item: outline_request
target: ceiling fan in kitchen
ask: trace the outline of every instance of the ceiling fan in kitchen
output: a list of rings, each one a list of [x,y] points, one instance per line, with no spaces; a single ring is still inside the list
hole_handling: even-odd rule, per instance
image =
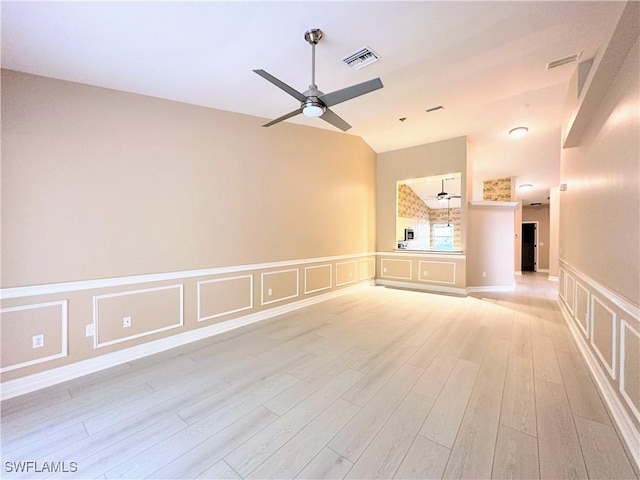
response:
[[[299,114],[309,117],[318,117],[343,131],[352,128],[349,124],[330,109],[330,107],[384,87],[380,78],[370,80],[326,94],[319,90],[315,82],[315,47],[324,34],[320,29],[315,28],[306,32],[304,38],[312,46],[311,84],[303,94],[261,69],[252,70],[257,74],[298,100],[300,104],[299,108],[263,125],[263,127],[268,127]]]
[[[455,178],[444,178],[441,182],[441,191],[435,195],[426,197],[425,200],[435,199],[442,203],[446,202],[447,206],[447,226],[451,226],[450,225],[451,199],[460,199],[462,195],[456,194],[451,194],[445,191],[445,180],[452,180]]]
[[[435,195],[426,197],[428,199],[435,199],[439,201],[444,202],[453,199],[458,199],[462,196],[458,194],[451,194],[445,191],[445,180],[453,180],[453,178],[448,178],[446,179],[442,179],[441,184],[441,191]]]

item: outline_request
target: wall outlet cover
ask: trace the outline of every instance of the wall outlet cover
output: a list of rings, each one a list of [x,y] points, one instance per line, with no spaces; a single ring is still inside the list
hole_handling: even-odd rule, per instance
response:
[[[39,335],[34,335],[32,338],[32,346],[35,350],[35,348],[40,348],[44,346],[44,335],[42,334],[37,334]]]

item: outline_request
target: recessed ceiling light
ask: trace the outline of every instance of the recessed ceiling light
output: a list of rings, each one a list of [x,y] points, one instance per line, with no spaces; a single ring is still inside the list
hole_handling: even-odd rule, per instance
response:
[[[509,131],[509,135],[513,138],[520,138],[527,134],[528,130],[528,128],[523,126],[519,127],[515,127]]]
[[[531,184],[523,184],[518,187],[520,191],[529,191],[533,189],[533,185]]]

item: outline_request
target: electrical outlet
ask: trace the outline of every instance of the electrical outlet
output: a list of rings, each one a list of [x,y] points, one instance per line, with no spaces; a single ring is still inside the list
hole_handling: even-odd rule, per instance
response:
[[[428,271],[424,270],[426,271],[423,271],[423,276],[426,276],[424,277],[428,276]]]
[[[349,273],[349,277],[352,278],[352,275],[353,277],[351,270]]]
[[[124,328],[128,328],[131,327],[132,323],[132,319],[131,316],[125,316],[127,317],[123,317],[123,326]]]
[[[95,335],[95,326],[92,322],[92,324],[87,324],[85,328],[85,333],[86,337],[91,337]]]
[[[270,287],[268,290],[268,296],[272,296],[272,290]]]
[[[35,348],[40,348],[44,346],[44,337],[43,333],[38,335],[34,335],[32,338],[32,346],[35,350]]]
[[[384,268],[383,271],[383,273],[387,273],[387,268]]]
[[[486,272],[482,272],[482,277],[485,278],[486,278]]]

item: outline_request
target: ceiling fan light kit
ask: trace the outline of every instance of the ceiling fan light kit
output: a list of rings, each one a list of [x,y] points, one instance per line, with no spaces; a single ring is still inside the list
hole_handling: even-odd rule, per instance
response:
[[[268,127],[301,113],[308,117],[320,118],[343,131],[350,129],[350,125],[329,108],[335,105],[382,88],[383,84],[379,78],[367,81],[326,94],[320,91],[315,83],[315,47],[323,36],[323,32],[318,28],[308,30],[303,37],[312,46],[312,62],[311,83],[307,91],[301,93],[265,71],[260,69],[252,70],[257,74],[298,100],[301,104],[299,108],[263,125],[263,127]]]

